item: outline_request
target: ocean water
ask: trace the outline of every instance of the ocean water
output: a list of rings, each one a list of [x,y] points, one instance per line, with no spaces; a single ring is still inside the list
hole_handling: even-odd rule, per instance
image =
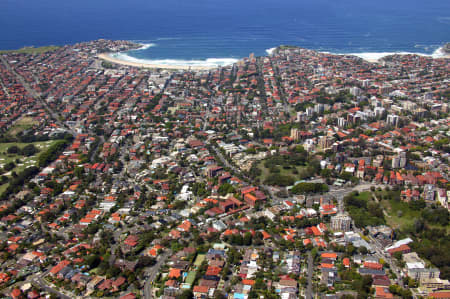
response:
[[[431,54],[444,44],[450,41],[450,0],[338,0],[222,0],[130,0],[126,1],[86,0],[68,1],[46,0],[35,1],[23,0],[0,0],[0,49],[13,49],[25,46],[62,45],[102,38],[131,40],[147,45],[143,49],[118,54],[119,58],[145,62],[169,64],[179,63],[195,65],[207,64],[226,64],[250,54],[265,55],[268,49],[281,45],[294,45],[316,50],[337,53],[355,53],[372,56],[382,53],[403,52]]]

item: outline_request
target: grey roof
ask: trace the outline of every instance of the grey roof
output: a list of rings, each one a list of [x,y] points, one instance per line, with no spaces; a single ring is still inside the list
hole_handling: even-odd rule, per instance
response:
[[[364,268],[359,268],[359,273],[362,275],[385,275],[385,271],[383,270],[379,270]]]

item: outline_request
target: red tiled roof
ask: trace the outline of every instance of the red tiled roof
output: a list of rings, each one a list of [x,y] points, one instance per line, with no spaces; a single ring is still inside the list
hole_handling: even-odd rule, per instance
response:
[[[50,272],[52,274],[56,274],[64,268],[70,264],[70,261],[66,260],[64,260],[62,261],[51,269]]]
[[[130,293],[128,294],[127,294],[119,298],[120,299],[135,299],[136,297],[134,293]]]
[[[193,292],[196,293],[207,293],[209,289],[209,287],[207,286],[202,286],[196,285],[195,287],[194,285]]]
[[[251,285],[252,287],[255,283],[255,280],[243,279],[242,282],[242,284],[247,285]]]
[[[337,254],[335,253],[322,253],[321,256],[321,258],[331,259],[335,259],[337,258]]]
[[[439,292],[429,293],[428,295],[429,297],[438,299],[439,298],[450,298],[450,291],[442,291],[444,292]]]
[[[177,278],[181,276],[181,270],[179,269],[172,268],[171,270],[170,268],[169,277],[170,278]]]

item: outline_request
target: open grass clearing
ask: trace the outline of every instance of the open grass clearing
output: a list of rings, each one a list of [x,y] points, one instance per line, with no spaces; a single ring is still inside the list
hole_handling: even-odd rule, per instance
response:
[[[261,161],[258,165],[258,167],[261,171],[261,175],[257,177],[259,178],[261,182],[264,182],[271,174],[280,175],[288,175],[293,177],[296,181],[301,179],[299,177],[306,168],[306,166],[293,166],[289,169],[286,169],[281,166],[277,166],[277,168],[281,171],[277,173],[271,173],[269,169],[265,167],[263,163]],[[297,171],[297,173],[294,173],[295,168]]]
[[[383,207],[388,214],[387,222],[391,227],[396,228],[405,228],[406,226],[414,224],[415,219],[420,218],[420,211],[415,211],[410,208],[408,203],[400,201],[392,200],[384,200],[380,203],[382,203]]]
[[[364,192],[360,192],[357,197],[359,199],[363,200],[368,201],[372,199],[372,196],[370,192],[366,191]]]
[[[387,213],[386,221],[389,226],[396,228],[404,229],[410,226],[414,225],[415,220],[421,218],[421,211],[412,209],[409,203],[401,201],[391,200],[384,200],[380,202]],[[432,228],[443,228],[443,226],[436,224],[427,224]],[[448,233],[450,231],[450,224],[445,227]]]
[[[12,172],[18,173],[22,171],[27,167],[36,166],[40,154],[48,149],[48,148],[59,140],[50,140],[48,141],[42,141],[30,143],[20,143],[16,142],[10,143],[0,143],[0,168],[2,169],[7,164],[11,162],[15,162],[15,167],[9,171],[5,171],[3,175],[10,176]],[[15,145],[21,149],[29,144],[33,144],[39,151],[39,152],[32,156],[27,157],[19,154],[8,154],[7,152],[8,148]]]
[[[7,50],[0,50],[0,54],[16,53],[27,54],[40,54],[56,50],[57,49],[61,47],[59,46],[54,46],[50,45],[52,46],[32,47],[34,46],[28,47],[24,47],[19,49]]]
[[[0,185],[0,194],[2,194],[7,188],[9,184],[8,183],[4,183],[6,184]]]
[[[16,136],[18,133],[22,132],[31,128],[36,124],[38,124],[38,122],[31,117],[22,117],[16,121],[8,131],[7,133],[12,136]]]

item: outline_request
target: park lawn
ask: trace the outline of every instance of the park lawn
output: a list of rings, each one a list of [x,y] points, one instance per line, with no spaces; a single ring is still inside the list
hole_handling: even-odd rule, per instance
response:
[[[0,54],[14,53],[31,54],[40,54],[55,50],[61,47],[59,46],[51,46],[35,47],[31,46],[33,47],[24,47],[20,49],[10,50],[0,50]]]
[[[394,228],[399,228],[403,229],[408,226],[413,225],[415,220],[420,217],[420,211],[418,211],[411,209],[408,203],[400,201],[392,200],[382,200],[381,203],[384,209],[388,214],[386,218],[388,225]],[[401,211],[401,216],[399,216],[399,211]]]
[[[386,220],[387,224],[393,228],[397,228],[404,229],[413,225],[414,225],[415,220],[421,218],[421,211],[412,209],[408,203],[391,199],[389,200],[385,199],[380,202],[385,212]],[[428,223],[427,225],[431,228],[436,228],[440,229],[445,228],[448,234],[450,232],[450,224],[443,226],[439,224],[434,224]],[[401,216],[397,213],[401,210]]]
[[[0,194],[1,194],[6,190],[9,185],[9,183],[6,183],[0,186]]]
[[[12,136],[16,136],[19,132],[22,132],[33,127],[33,125],[38,124],[38,122],[32,119],[34,118],[31,117],[22,117],[14,123],[7,133],[8,134]]]
[[[368,201],[372,199],[372,196],[370,192],[368,191],[363,191],[365,192],[360,192],[356,198],[363,200]]]
[[[47,149],[59,140],[51,140],[47,141],[42,141],[30,143],[0,143],[0,166],[2,167],[6,164],[13,161],[16,165],[16,167],[2,175],[10,176],[13,171],[17,173],[21,172],[26,168],[30,166],[36,166],[37,164],[39,155]],[[28,157],[23,156],[18,154],[8,154],[7,149],[12,146],[15,145],[22,149],[22,148],[29,144],[34,144],[39,151],[36,155]],[[21,161],[19,163],[15,163],[16,159],[18,159]]]
[[[280,175],[288,175],[293,177],[296,181],[299,180],[299,176],[306,167],[307,166],[295,166],[296,170],[297,168],[298,174],[294,174],[293,172],[294,168],[289,169],[285,169],[281,166],[277,166],[280,171],[279,173],[275,173],[273,174]],[[261,171],[261,175],[257,177],[259,178],[261,182],[264,182],[268,177],[271,174],[268,168],[265,167],[263,162],[258,163],[258,167]]]
[[[388,195],[388,192],[385,190],[378,190],[374,191],[375,196],[380,200],[384,198]]]

